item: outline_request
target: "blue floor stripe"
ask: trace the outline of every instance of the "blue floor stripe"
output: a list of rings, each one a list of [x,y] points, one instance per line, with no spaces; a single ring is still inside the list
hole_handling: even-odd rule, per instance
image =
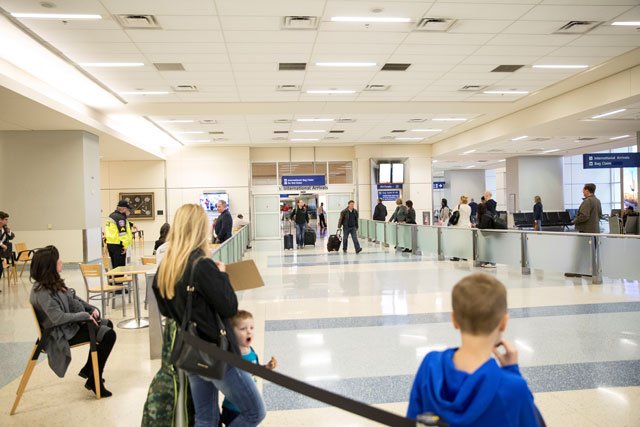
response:
[[[313,329],[323,329],[369,327],[401,325],[441,323],[451,322],[450,311],[440,313],[428,313],[404,315],[367,316],[351,317],[304,319],[280,320],[265,321],[265,332]],[[640,312],[640,302],[620,302],[618,303],[587,304],[517,308],[509,309],[510,318],[524,318],[609,313]]]
[[[526,379],[532,392],[545,392],[590,389],[601,387],[617,387],[640,386],[640,360],[626,361],[596,362],[540,366],[521,368],[521,372]],[[395,376],[357,378],[348,378],[332,381],[316,381],[311,384],[369,404],[407,402],[414,375],[399,375]],[[323,403],[313,400],[270,383],[264,383],[263,393],[267,410],[287,410],[326,407]]]

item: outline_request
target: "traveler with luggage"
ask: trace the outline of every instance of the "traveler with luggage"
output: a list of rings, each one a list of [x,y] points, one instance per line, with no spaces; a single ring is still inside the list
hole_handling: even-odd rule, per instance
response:
[[[327,228],[326,217],[325,211],[324,204],[322,201],[317,209],[318,218],[319,224],[320,229],[322,230]]]
[[[358,215],[358,211],[354,208],[355,202],[351,199],[348,203],[348,207],[341,212],[338,225],[338,228],[343,228],[343,234],[344,238],[343,243],[343,252],[347,252],[349,234],[351,236],[356,250],[356,254],[360,253],[362,249],[358,241],[357,234],[359,216]]]
[[[307,209],[306,209],[302,200],[298,200],[297,205],[292,211],[290,215],[290,221],[293,221],[295,223],[296,233],[296,238],[297,248],[300,249],[304,248],[305,240],[305,232],[307,228],[307,224],[309,223],[309,217]]]

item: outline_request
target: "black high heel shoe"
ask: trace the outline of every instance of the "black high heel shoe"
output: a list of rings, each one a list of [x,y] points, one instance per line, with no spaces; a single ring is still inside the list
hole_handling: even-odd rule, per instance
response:
[[[104,387],[104,379],[101,384],[100,389],[101,398],[104,398],[112,396],[112,392],[111,392]],[[93,381],[88,379],[84,386],[86,389],[96,393],[95,387]]]

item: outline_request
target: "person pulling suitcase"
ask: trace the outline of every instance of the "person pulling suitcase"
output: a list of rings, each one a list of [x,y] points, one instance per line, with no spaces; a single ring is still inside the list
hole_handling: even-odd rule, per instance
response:
[[[344,238],[343,243],[343,252],[347,252],[349,234],[351,236],[356,250],[356,254],[360,253],[362,250],[357,237],[358,222],[359,220],[358,212],[355,208],[355,201],[350,200],[346,209],[341,212],[338,225],[338,228],[343,228],[343,234]]]

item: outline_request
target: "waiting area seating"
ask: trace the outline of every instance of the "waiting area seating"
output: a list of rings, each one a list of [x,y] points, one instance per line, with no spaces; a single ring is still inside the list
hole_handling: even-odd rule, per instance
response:
[[[565,228],[573,224],[571,218],[569,211],[550,211],[548,212],[543,212],[543,216],[542,223],[543,227],[552,227]],[[523,213],[513,213],[514,224],[516,228],[533,228],[533,223],[534,221],[532,212],[527,212]]]

